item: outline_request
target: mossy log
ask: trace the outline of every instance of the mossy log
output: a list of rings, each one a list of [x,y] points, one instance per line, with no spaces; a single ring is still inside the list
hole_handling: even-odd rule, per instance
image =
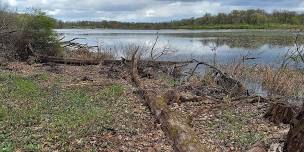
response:
[[[163,130],[172,143],[175,151],[182,152],[198,152],[207,151],[207,145],[202,144],[198,139],[194,131],[188,124],[189,124],[186,118],[183,117],[180,113],[171,111],[168,106],[163,96],[159,95],[152,90],[147,89],[142,85],[138,75],[137,65],[138,63],[137,52],[134,52],[132,59],[132,66],[131,71],[132,79],[135,84],[140,90],[143,94],[146,104],[154,115],[161,125]]]
[[[301,112],[297,115],[295,119],[292,120],[290,130],[288,133],[287,138],[284,149],[285,149],[286,152],[304,152],[304,104],[303,104]]]
[[[288,102],[274,102],[276,103],[272,103],[268,111],[267,112],[264,117],[270,120],[271,122],[278,123],[290,124],[290,123],[296,116],[299,112],[300,111],[300,107],[296,105],[294,105]]]

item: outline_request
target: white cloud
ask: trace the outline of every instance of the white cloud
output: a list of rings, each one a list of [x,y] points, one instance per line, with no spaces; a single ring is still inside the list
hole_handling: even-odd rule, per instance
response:
[[[2,3],[6,5],[13,6],[17,6],[18,4],[16,0],[4,0]]]
[[[57,9],[53,10],[48,10],[45,12],[49,15],[53,16],[57,15],[62,11],[60,9]]]
[[[149,10],[147,10],[145,14],[145,16],[150,17],[154,17],[155,15],[155,11],[151,9]]]
[[[220,12],[228,12],[234,9],[260,8],[270,11],[274,9],[283,9],[304,11],[304,4],[303,0],[279,0],[281,1],[273,0],[252,0],[249,2],[241,0],[165,0],[0,0],[1,1],[23,12],[27,8],[40,8],[56,18],[64,20],[102,20],[100,19],[123,21],[137,21],[141,22],[146,21],[167,21],[185,18],[201,16],[208,12],[214,14]],[[275,5],[265,5],[274,2]]]

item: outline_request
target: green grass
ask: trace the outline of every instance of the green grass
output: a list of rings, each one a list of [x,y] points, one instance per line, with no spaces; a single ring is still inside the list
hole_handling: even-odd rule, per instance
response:
[[[173,77],[166,75],[160,75],[159,78],[160,79],[165,82],[165,84],[171,87],[173,87],[177,85],[178,84],[178,80],[177,82]]]
[[[57,145],[56,149],[51,150],[59,149],[64,151],[69,149],[70,144],[72,140],[84,138],[90,135],[101,133],[107,128],[112,128],[125,129],[122,124],[127,125],[128,118],[132,118],[133,114],[126,111],[131,108],[124,95],[125,89],[124,85],[115,85],[107,86],[102,89],[95,89],[84,87],[65,89],[62,88],[62,82],[58,80],[48,87],[42,87],[39,82],[48,79],[48,75],[44,74],[40,74],[35,76],[25,76],[9,73],[1,73],[0,78],[0,151],[14,151],[18,149],[24,151],[40,151],[45,147]]]

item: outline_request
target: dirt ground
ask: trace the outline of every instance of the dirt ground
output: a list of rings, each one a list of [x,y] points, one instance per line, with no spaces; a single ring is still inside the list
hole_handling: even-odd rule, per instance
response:
[[[51,64],[10,63],[1,67],[0,74],[1,93],[0,100],[2,106],[0,113],[0,148],[4,151],[169,151],[173,151],[171,144],[158,123],[145,105],[140,94],[133,85],[127,68],[112,65],[76,66]],[[202,142],[206,143],[216,151],[246,151],[258,142],[266,142],[270,151],[280,149],[289,129],[288,125],[280,125],[274,124],[263,118],[270,103],[265,102],[257,102],[251,103],[239,101],[235,102],[224,99],[221,103],[213,104],[207,104],[203,102],[190,102],[170,105],[171,110],[182,113],[191,120],[191,124]],[[142,78],[143,82],[152,89],[162,94],[167,90],[179,87],[179,81],[165,74],[157,74],[156,77],[150,78],[146,77]],[[29,96],[29,94],[37,94],[37,96]],[[32,92],[25,92],[30,88]],[[58,94],[58,98],[53,97]]]

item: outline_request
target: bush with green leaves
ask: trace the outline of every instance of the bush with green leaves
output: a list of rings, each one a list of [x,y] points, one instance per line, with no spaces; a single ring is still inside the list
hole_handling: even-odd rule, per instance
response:
[[[53,56],[58,55],[60,51],[60,47],[59,42],[57,35],[53,30],[53,27],[54,29],[56,23],[55,19],[51,18],[44,13],[39,10],[35,10],[31,13],[23,15],[19,15],[18,20],[20,26],[21,32],[20,38],[21,38],[20,42],[24,41],[24,42],[29,44],[24,44],[29,46],[27,47],[32,47],[36,54],[41,55]]]
[[[0,8],[0,17],[4,22],[0,27],[4,27],[4,26],[8,27],[6,30],[12,33],[5,33],[6,39],[10,39],[15,41],[4,41],[4,39],[0,40],[0,45],[1,43],[7,46],[14,46],[7,48],[9,47],[2,48],[3,52],[8,52],[11,58],[22,60],[26,60],[30,58],[30,56],[38,55],[47,56],[55,56],[60,55],[62,51],[58,38],[57,34],[53,30],[56,24],[56,20],[48,16],[43,12],[39,10],[34,10],[30,12],[24,14],[20,14],[3,9]],[[2,32],[0,29],[0,33]]]

